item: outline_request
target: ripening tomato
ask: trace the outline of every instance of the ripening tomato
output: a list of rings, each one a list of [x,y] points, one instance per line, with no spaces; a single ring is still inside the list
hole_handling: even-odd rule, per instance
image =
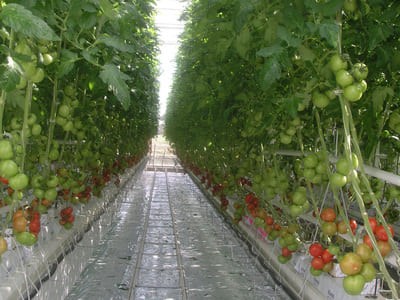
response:
[[[334,209],[330,207],[325,207],[321,212],[320,216],[323,221],[328,222],[334,222],[336,219],[336,213]]]
[[[361,270],[363,263],[362,258],[357,254],[353,252],[348,252],[350,253],[346,253],[340,262],[339,265],[342,272],[347,275],[353,275],[358,274]]]
[[[357,245],[356,250],[356,254],[358,254],[361,258],[364,263],[368,262],[371,259],[372,255],[372,249],[365,243],[361,243]]]
[[[323,222],[321,226],[321,229],[324,234],[328,236],[332,236],[336,234],[337,232],[337,226],[335,222]]]
[[[384,241],[381,240],[377,241],[378,248],[380,253],[381,253],[382,257],[386,257],[392,250],[392,248],[389,242],[388,241]]]
[[[4,237],[0,237],[0,255],[1,255],[7,251],[8,247],[7,241],[6,241]]]
[[[26,217],[20,216],[13,219],[13,230],[16,232],[21,232],[26,231],[27,221]]]

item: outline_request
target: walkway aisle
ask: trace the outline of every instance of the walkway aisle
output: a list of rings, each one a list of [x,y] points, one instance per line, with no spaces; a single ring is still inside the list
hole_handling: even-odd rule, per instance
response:
[[[173,173],[167,162],[161,163],[162,157],[152,157],[146,170],[136,178],[132,178],[122,189],[118,199],[121,203],[114,215],[107,234],[103,238],[80,279],[72,289],[67,299],[148,299],[157,300],[188,299],[192,300],[203,299],[290,299],[274,282],[265,270],[258,266],[257,261],[247,250],[247,246],[243,245],[223,222],[189,177],[176,166]],[[166,156],[165,143],[157,146],[163,151],[153,151],[153,156],[160,153],[175,165],[169,152]],[[162,164],[169,172],[157,171]]]

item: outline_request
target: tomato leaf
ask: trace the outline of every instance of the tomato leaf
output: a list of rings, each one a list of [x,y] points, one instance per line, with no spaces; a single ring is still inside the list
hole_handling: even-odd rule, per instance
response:
[[[134,47],[131,45],[126,44],[123,40],[115,36],[101,35],[101,37],[100,35],[96,41],[96,42],[105,44],[106,45],[110,47],[112,47],[118,50],[123,52],[134,53],[135,51]]]
[[[299,38],[294,37],[293,33],[288,31],[287,28],[286,28],[282,26],[278,26],[277,30],[277,34],[279,38],[285,41],[289,47],[297,47],[300,45],[301,41]]]
[[[318,13],[319,13],[324,16],[331,16],[336,14],[336,13],[341,7],[343,3],[343,0],[334,0],[326,1],[325,3],[321,2],[317,2],[313,0],[305,0],[304,3],[306,7],[310,8],[313,12]]]
[[[65,49],[61,51],[61,54],[60,63],[58,67],[58,72],[57,74],[59,78],[61,78],[67,74],[73,69],[74,65],[75,62],[79,59],[77,54],[69,50]]]
[[[326,40],[329,44],[335,48],[337,47],[337,42],[339,30],[339,26],[335,21],[331,20],[327,20],[319,24],[319,33],[322,38],[326,39]]]
[[[375,89],[372,94],[373,108],[375,113],[381,113],[383,110],[383,105],[386,98],[388,97],[392,98],[394,95],[394,91],[391,87],[381,86]]]
[[[285,49],[278,44],[276,44],[262,49],[258,51],[257,51],[256,55],[259,56],[266,58],[271,56],[274,55],[279,54]]]
[[[265,62],[261,72],[260,75],[260,82],[262,86],[265,90],[269,88],[275,81],[281,77],[281,67],[279,62],[277,58],[276,57],[272,57]]]
[[[117,17],[117,13],[113,6],[113,5],[110,1],[106,0],[99,0],[100,6],[104,14],[107,18],[112,20],[116,18]]]
[[[313,51],[309,48],[303,45],[300,45],[298,48],[299,54],[302,60],[307,61],[314,61],[316,57],[316,56]]]
[[[130,79],[130,77],[124,73],[120,71],[116,65],[112,64],[105,64],[103,68],[99,75],[103,82],[107,84],[112,91],[114,95],[120,102],[124,109],[128,109],[130,104],[130,95],[129,88],[125,81]]]
[[[47,25],[47,23],[40,18],[32,14],[33,13],[20,5],[11,3],[3,7],[0,14],[0,18],[4,24],[10,27],[16,32],[21,33],[27,36],[32,37],[39,39],[46,40],[56,41],[60,40],[53,30]]]
[[[11,57],[8,57],[8,64],[6,64],[0,65],[0,89],[4,90],[8,92],[14,89],[19,82],[20,78],[20,74],[18,65],[15,62]]]
[[[374,49],[381,43],[387,39],[393,32],[393,31],[392,27],[387,24],[381,23],[375,24],[377,23],[374,23],[370,25],[368,29],[370,38],[369,41],[369,50],[373,50]]]

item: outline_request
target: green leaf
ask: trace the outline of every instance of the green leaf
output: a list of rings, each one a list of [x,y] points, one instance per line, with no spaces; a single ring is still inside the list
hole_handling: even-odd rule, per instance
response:
[[[293,33],[289,32],[286,28],[282,26],[278,26],[277,31],[277,35],[280,39],[285,41],[288,45],[290,47],[297,47],[300,45],[301,41],[300,39],[293,36]]]
[[[116,18],[117,16],[117,14],[114,8],[112,3],[110,1],[106,0],[100,0],[100,7],[102,10],[104,14],[107,18],[112,20]]]
[[[123,40],[115,36],[101,35],[97,40],[96,42],[105,44],[106,45],[110,47],[112,47],[120,51],[125,52],[131,53],[135,53],[135,50],[133,46],[131,45],[126,44]]]
[[[8,64],[6,64],[0,65],[0,89],[4,90],[4,91],[8,92],[14,89],[19,82],[20,80],[20,74],[18,65],[17,65],[11,57],[8,57]]]
[[[376,24],[375,22],[368,28],[369,36],[369,50],[374,50],[378,45],[386,40],[393,32],[393,28],[390,26],[386,24]]]
[[[47,40],[56,41],[61,40],[55,33],[47,24],[47,23],[40,18],[32,14],[32,12],[26,9],[22,6],[17,4],[10,3],[3,7],[0,14],[0,18],[3,23],[11,28],[16,32],[21,33],[27,36],[43,40]]]
[[[95,56],[98,52],[99,49],[97,48],[91,48],[88,50],[86,49],[81,52],[82,57],[89,62],[95,65],[99,64]]]
[[[318,2],[314,0],[305,0],[304,2],[305,6],[312,10],[315,13],[319,13],[324,16],[334,16],[341,7],[343,4],[343,0],[331,0],[323,2]]]
[[[130,103],[130,93],[129,88],[125,81],[130,79],[130,77],[124,73],[120,71],[116,65],[110,64],[105,64],[103,68],[99,75],[103,82],[107,84],[112,91],[116,98],[118,99],[125,110],[129,109]]]
[[[298,113],[298,105],[304,100],[302,99],[297,97],[294,97],[290,98],[284,99],[283,108],[284,108],[284,112],[287,113],[293,118],[297,117]]]
[[[264,48],[258,51],[257,51],[256,55],[259,56],[266,58],[269,57],[273,55],[279,54],[285,49],[278,44],[276,44],[269,47]]]
[[[322,38],[326,39],[329,44],[335,48],[337,47],[337,43],[339,30],[339,26],[335,21],[331,20],[326,20],[326,21],[320,24],[319,25],[319,33]]]
[[[264,89],[268,89],[275,81],[281,77],[281,67],[279,62],[277,58],[276,57],[272,57],[265,62],[260,75],[261,75],[261,84]]]
[[[70,72],[73,68],[75,63],[79,58],[77,54],[69,50],[65,49],[61,51],[60,63],[58,67],[58,71],[57,74],[59,78],[61,78]]]
[[[383,86],[378,86],[373,92],[371,97],[372,99],[373,105],[373,109],[375,113],[381,113],[383,110],[384,101],[389,97],[392,98],[394,95],[394,91],[391,87]]]
[[[313,51],[309,48],[303,45],[300,45],[298,48],[299,54],[302,60],[305,61],[311,61],[311,62],[315,60],[316,56]]]
[[[14,108],[17,107],[24,109],[25,95],[24,90],[15,89],[7,93],[7,104],[11,104]]]

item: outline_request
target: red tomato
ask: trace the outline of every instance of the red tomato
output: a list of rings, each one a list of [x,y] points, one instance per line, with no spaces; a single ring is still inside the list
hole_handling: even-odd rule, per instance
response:
[[[325,249],[322,254],[322,257],[323,261],[325,264],[331,262],[333,259],[334,255],[331,254],[328,249]]]
[[[376,229],[378,225],[378,223],[375,217],[370,217],[369,219],[369,223],[374,234],[376,233]]]
[[[385,229],[383,225],[380,225],[376,227],[376,230],[375,235],[378,240],[384,241],[388,241],[388,236]],[[390,225],[388,225],[389,229],[393,238],[394,235],[394,231],[392,226]]]
[[[268,225],[272,225],[274,223],[274,219],[270,216],[267,216],[265,219],[265,223]]]
[[[350,227],[353,233],[354,234],[356,230],[358,225],[356,220],[352,219],[348,222],[350,223]]]
[[[309,248],[309,252],[311,256],[316,257],[318,257],[322,255],[324,251],[324,250],[323,246],[319,243],[313,243]]]
[[[282,250],[282,256],[287,257],[291,256],[292,253],[287,247],[283,247]]]
[[[371,239],[368,235],[369,234],[365,234],[363,238],[363,242],[370,248],[373,249],[373,247]]]
[[[325,264],[322,258],[320,257],[314,257],[311,262],[311,266],[316,270],[321,270],[323,269]]]

